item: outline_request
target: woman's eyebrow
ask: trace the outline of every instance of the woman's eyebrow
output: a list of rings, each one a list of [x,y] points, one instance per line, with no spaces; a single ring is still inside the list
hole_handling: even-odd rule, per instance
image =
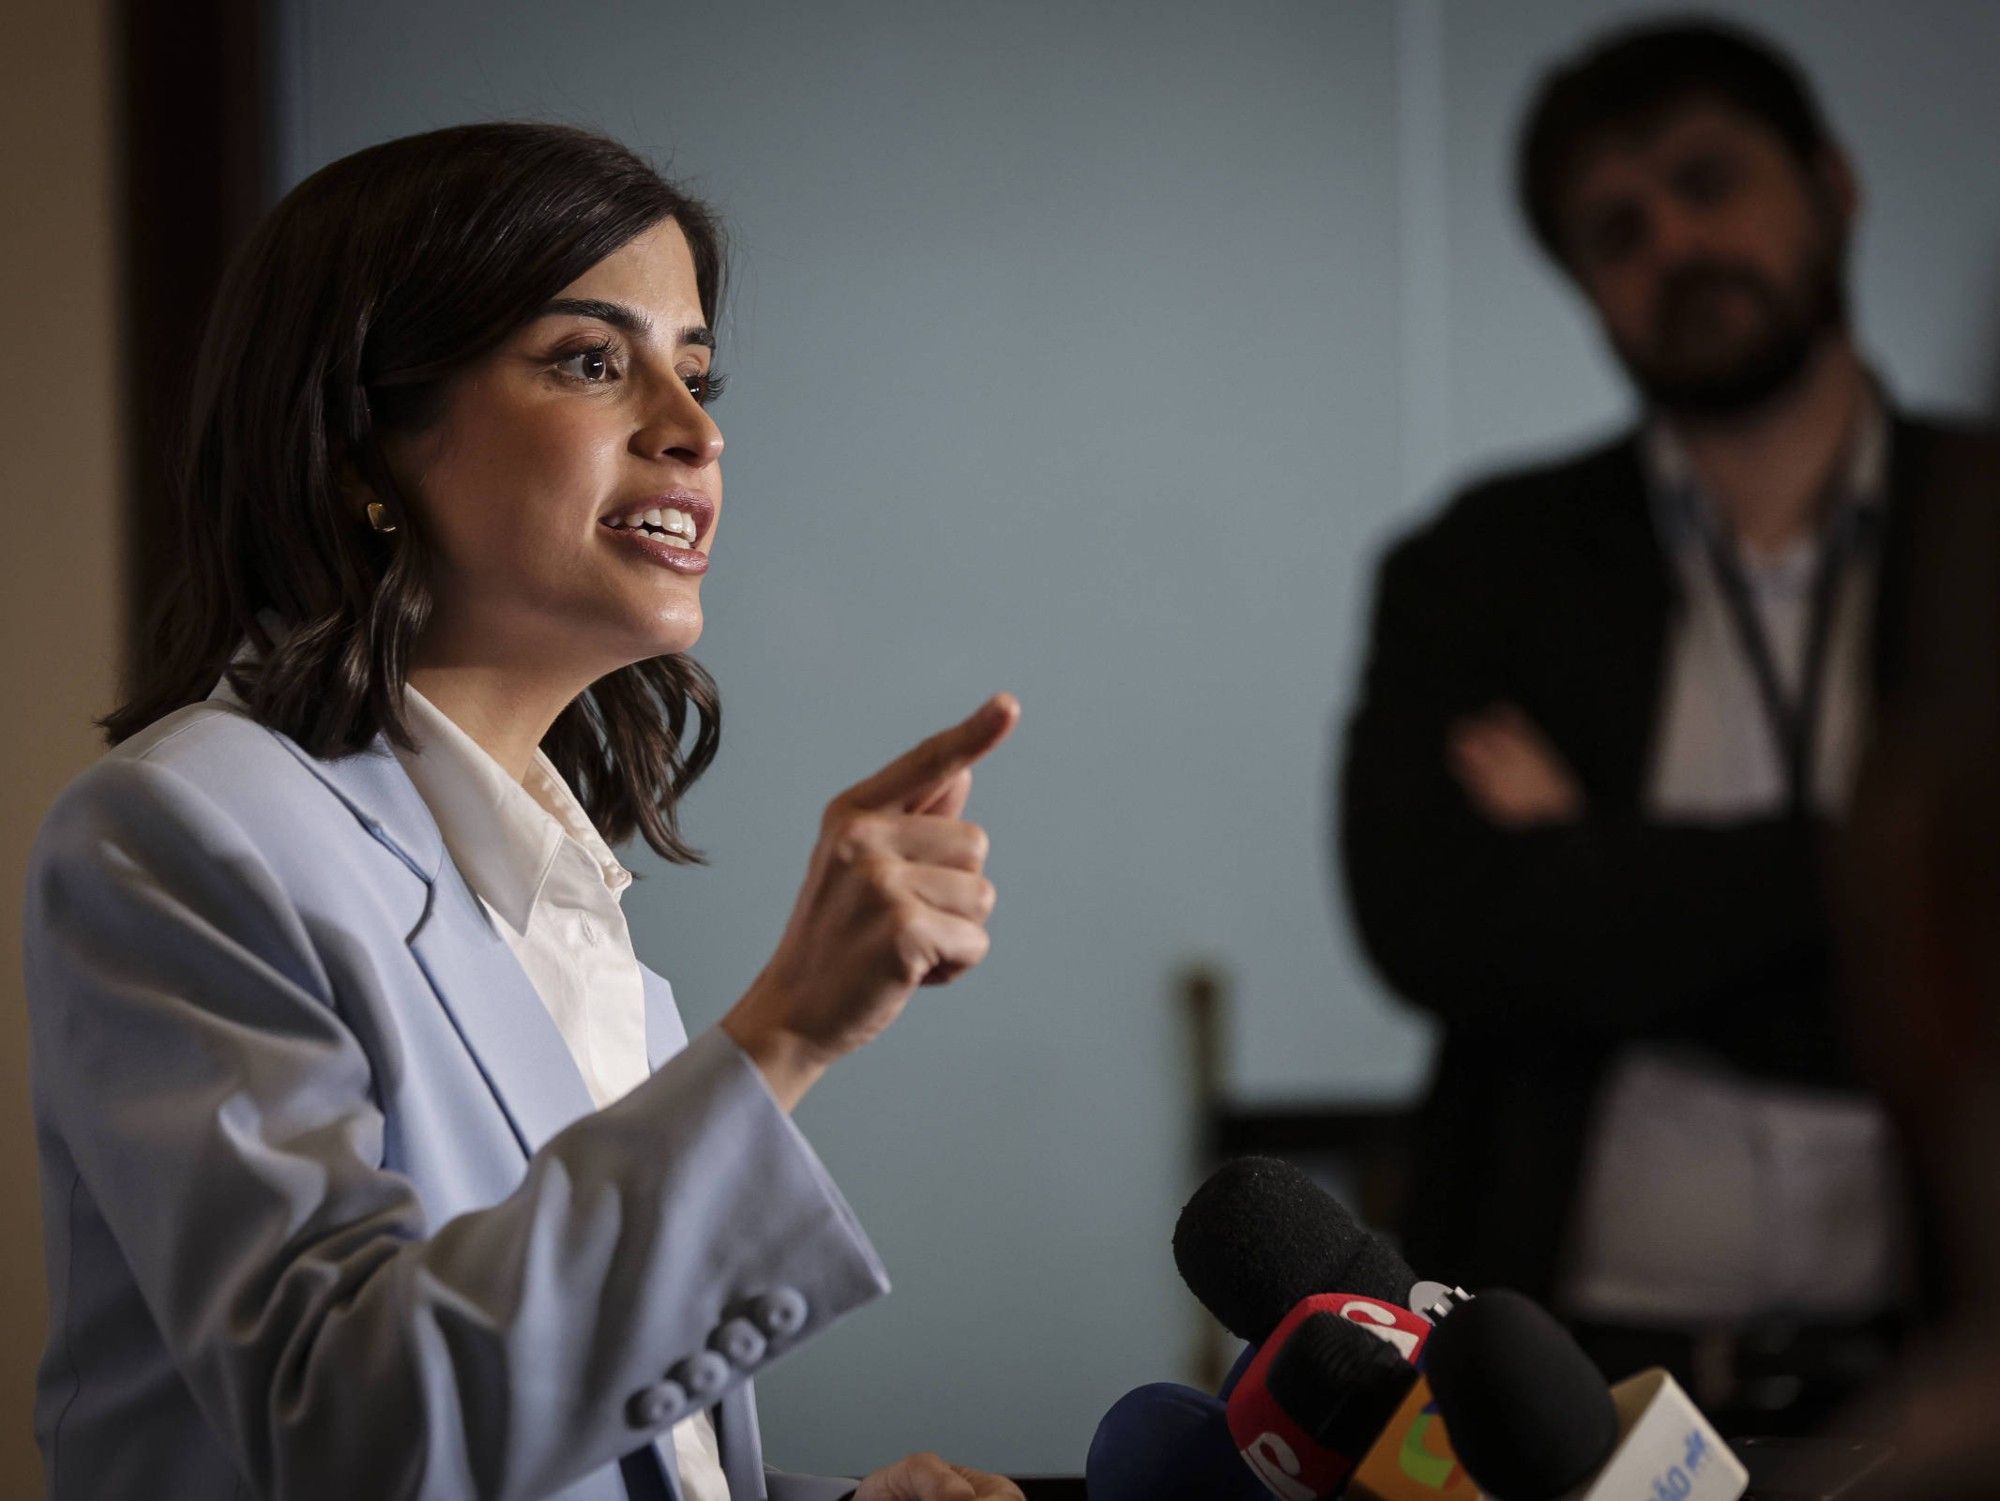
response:
[[[654,323],[646,314],[627,305],[598,299],[557,298],[543,305],[535,316],[569,315],[593,318],[606,323],[637,339],[652,334]],[[680,329],[674,341],[675,347],[692,345],[714,350],[717,341],[711,330],[702,324]]]

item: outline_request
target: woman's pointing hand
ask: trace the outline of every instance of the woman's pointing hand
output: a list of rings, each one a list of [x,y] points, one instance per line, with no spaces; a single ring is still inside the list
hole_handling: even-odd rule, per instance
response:
[[[1013,696],[1000,693],[960,724],[935,734],[829,803],[797,902],[773,957],[721,1025],[759,1068],[782,1105],[789,1111],[831,1062],[874,1039],[896,1019],[917,985],[945,983],[983,960],[990,944],[985,928],[996,894],[983,872],[989,844],[984,829],[961,818],[970,792],[973,766],[1009,735],[1021,712]]]

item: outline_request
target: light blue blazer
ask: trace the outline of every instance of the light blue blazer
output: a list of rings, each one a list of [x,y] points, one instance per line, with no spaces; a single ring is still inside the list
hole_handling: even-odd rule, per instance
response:
[[[733,1500],[819,1501],[852,1486],[763,1469],[750,1376],[888,1288],[883,1269],[840,1192],[739,1049],[719,1031],[688,1041],[666,981],[645,972],[650,1079],[600,1112],[525,973],[448,856],[436,824],[384,739],[355,756],[322,761],[246,716],[223,689],[125,742],[67,788],[43,824],[30,865],[24,937],[51,1320],[35,1409],[51,1497],[518,1498],[625,1501],[619,1457],[651,1446],[676,1493],[669,1426],[700,1405],[712,1410]]]

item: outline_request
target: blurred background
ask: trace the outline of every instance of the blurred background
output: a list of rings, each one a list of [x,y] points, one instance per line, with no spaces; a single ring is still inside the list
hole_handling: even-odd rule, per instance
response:
[[[139,604],[157,585],[164,449],[199,316],[228,251],[264,207],[318,165],[376,140],[471,119],[520,116],[586,123],[625,139],[719,209],[734,238],[735,295],[721,326],[729,501],[699,654],[723,687],[724,754],[688,807],[708,868],[671,870],[643,853],[627,906],[641,958],[671,978],[693,1031],[722,1014],[775,943],[825,798],[999,687],[1020,694],[1026,720],[974,792],[1002,895],[993,959],[839,1070],[799,1117],[886,1259],[897,1293],[759,1381],[770,1456],[785,1467],[853,1472],[921,1445],[1000,1470],[1077,1470],[1095,1418],[1127,1386],[1189,1373],[1202,1328],[1174,1272],[1167,1236],[1219,1130],[1258,1119],[1389,1130],[1424,1083],[1431,1035],[1373,981],[1350,938],[1332,865],[1334,735],[1352,695],[1370,574],[1381,545],[1472,472],[1611,431],[1630,404],[1581,307],[1531,244],[1510,196],[1513,131],[1534,75],[1632,6],[1579,0],[1146,3],[493,4],[462,0],[202,0],[170,7],[75,0],[13,11],[6,118],[4,491],[14,520],[0,563],[7,685],[0,1023],[0,1492],[37,1484],[28,1402],[45,1316],[18,953],[20,869],[52,793],[94,755]],[[2000,327],[2000,98],[1991,85],[2000,11],[1977,3],[1807,0],[1705,8],[1751,21],[1798,57],[1858,165],[1866,194],[1853,274],[1861,342],[1900,401],[1990,416]],[[1209,997],[1207,1053],[1192,1052],[1191,998]]]

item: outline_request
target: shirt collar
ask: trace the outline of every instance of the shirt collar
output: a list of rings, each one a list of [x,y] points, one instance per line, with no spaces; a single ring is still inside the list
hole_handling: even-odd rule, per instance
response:
[[[566,840],[578,847],[611,893],[621,892],[633,878],[616,858],[557,769],[544,752],[537,750],[524,780],[516,782],[482,746],[412,686],[404,686],[404,706],[416,750],[393,749],[437,821],[447,849],[472,888],[518,933],[525,933],[534,907]]]
[[[1654,413],[1646,423],[1641,445],[1660,532],[1671,542],[1691,543],[1699,536],[1698,529],[1715,526],[1715,515],[1682,443],[1663,416]],[[1837,527],[1852,525],[1878,513],[1886,500],[1890,424],[1887,404],[1876,382],[1869,380],[1844,466],[1835,487],[1821,537],[1832,535]],[[1817,551],[1817,539],[1806,550]]]
[[[515,782],[490,754],[415,688],[404,685],[405,714],[417,748],[409,751],[380,735],[375,744],[393,752],[436,826],[444,848],[472,886],[518,933],[523,933],[565,839],[572,840],[614,898],[631,883],[632,874],[619,862],[552,761],[538,749],[523,782]],[[258,612],[258,621],[273,642],[284,638],[288,628],[276,611],[268,607]],[[247,708],[224,673],[208,697],[239,708]],[[246,636],[232,657],[231,667],[257,660],[256,644]],[[313,763],[322,776],[329,774],[321,763]]]

